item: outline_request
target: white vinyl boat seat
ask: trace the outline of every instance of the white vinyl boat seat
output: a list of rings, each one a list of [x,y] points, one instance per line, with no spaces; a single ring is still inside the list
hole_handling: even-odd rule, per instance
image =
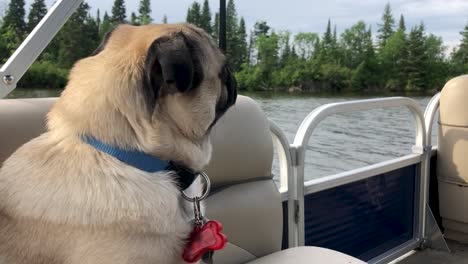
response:
[[[225,250],[215,253],[214,258],[214,263],[232,264],[237,263],[253,263],[257,264],[268,263],[276,264],[285,263],[325,263],[329,264],[340,263],[365,263],[357,259],[332,250],[315,247],[301,247],[281,251],[283,228],[283,213],[281,196],[273,180],[272,170],[273,154],[273,145],[268,121],[264,113],[253,99],[243,96],[239,96],[236,103],[216,125],[212,134],[213,152],[212,159],[205,171],[210,177],[214,191],[207,201],[206,206],[207,217],[219,220],[223,224],[229,243]]]
[[[271,169],[273,157],[273,146],[269,129],[269,124],[263,112],[253,100],[247,97],[239,96],[237,102],[219,122],[215,127],[212,135],[213,145],[213,158],[206,171],[211,179],[214,189],[211,195],[206,202],[206,214],[208,218],[217,219],[222,223],[229,242],[225,249],[214,254],[214,263],[228,264],[233,263],[275,264],[292,263],[299,264],[303,263],[352,264],[365,263],[359,260],[341,253],[327,249],[314,247],[302,247],[289,249],[281,251],[283,220],[281,198],[272,177]],[[20,146],[29,140],[37,136],[45,130],[46,115],[56,99],[52,98],[42,98],[40,99],[14,99],[0,100],[0,164]]]

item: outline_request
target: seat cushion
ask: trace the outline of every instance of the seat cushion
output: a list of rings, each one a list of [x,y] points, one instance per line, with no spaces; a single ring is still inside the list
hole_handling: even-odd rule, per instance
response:
[[[284,264],[288,263],[301,264],[320,263],[333,264],[365,264],[365,262],[355,258],[339,252],[324,248],[314,247],[296,247],[277,252],[258,259],[247,263],[252,264]]]
[[[216,263],[243,263],[272,253],[281,250],[281,245],[283,225],[281,198],[275,184],[272,180],[262,180],[233,185],[214,192],[206,201],[206,209],[205,210],[207,218],[219,220],[223,225],[223,232],[227,235],[229,243],[233,245],[216,253],[214,258]],[[252,258],[245,258],[248,256]]]

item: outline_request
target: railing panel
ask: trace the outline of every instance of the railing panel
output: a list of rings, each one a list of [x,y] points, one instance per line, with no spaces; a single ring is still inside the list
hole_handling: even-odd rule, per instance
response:
[[[366,261],[370,260],[412,239],[414,234],[415,218],[415,210],[414,205],[417,198],[415,194],[416,179],[419,175],[418,165],[411,165],[399,169],[330,189],[306,195],[304,203],[305,208],[305,244],[309,246],[317,246],[329,248],[351,255]]]

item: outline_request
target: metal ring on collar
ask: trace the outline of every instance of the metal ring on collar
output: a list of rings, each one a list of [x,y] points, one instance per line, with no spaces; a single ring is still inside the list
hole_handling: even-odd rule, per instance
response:
[[[197,196],[193,197],[189,197],[183,192],[185,191],[181,191],[181,194],[184,199],[190,202],[195,202],[196,200],[201,201],[207,198],[208,195],[210,191],[211,185],[210,180],[207,174],[202,171],[198,173],[201,175],[205,182],[205,187],[201,196],[199,197]]]

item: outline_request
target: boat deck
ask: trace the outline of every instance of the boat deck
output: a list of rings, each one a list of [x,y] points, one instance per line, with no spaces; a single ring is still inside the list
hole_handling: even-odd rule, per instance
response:
[[[426,249],[421,251],[415,251],[415,253],[408,257],[396,263],[399,264],[468,264],[468,245],[449,240],[447,240],[448,245],[452,252],[447,252],[430,249]]]

